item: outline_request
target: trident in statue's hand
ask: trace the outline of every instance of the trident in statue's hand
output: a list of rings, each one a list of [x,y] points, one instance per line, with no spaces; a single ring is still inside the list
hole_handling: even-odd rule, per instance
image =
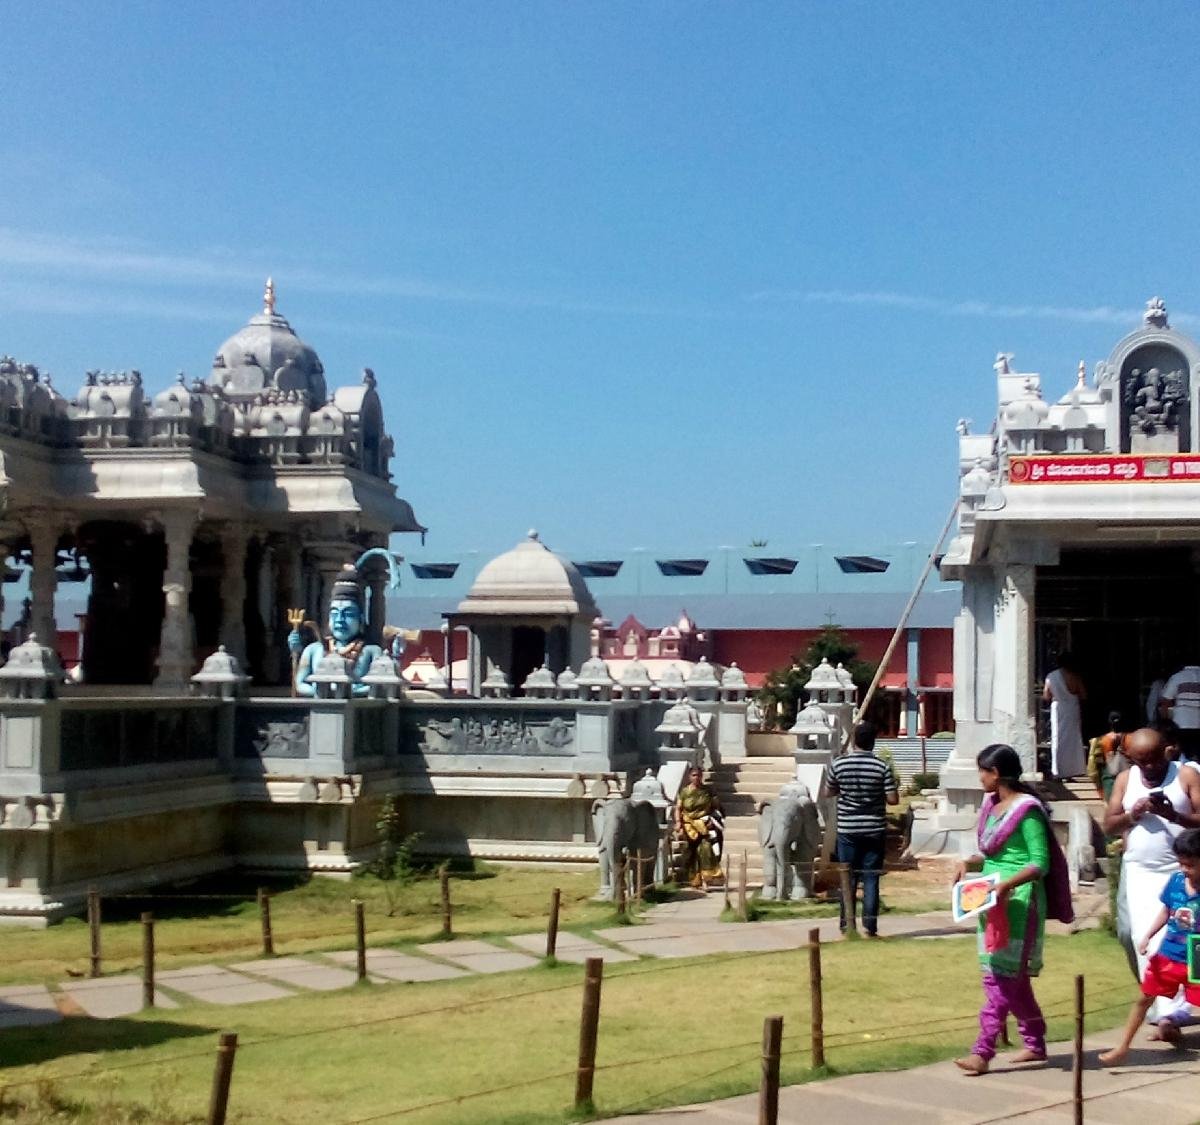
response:
[[[286,640],[291,657],[292,679],[292,695],[296,694],[295,682],[301,653],[304,647],[304,640],[300,632],[300,627],[306,618],[306,609],[290,607],[287,611],[287,619],[292,628]]]

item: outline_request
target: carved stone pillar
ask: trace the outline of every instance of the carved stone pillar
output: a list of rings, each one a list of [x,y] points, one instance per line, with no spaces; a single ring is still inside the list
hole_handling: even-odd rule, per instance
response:
[[[30,580],[31,616],[31,631],[36,634],[39,642],[57,649],[57,631],[54,606],[57,582],[55,570],[58,543],[64,527],[58,513],[43,511],[31,514],[27,524],[32,553],[32,568]]]
[[[313,552],[313,563],[320,577],[320,598],[319,605],[314,607],[316,618],[324,630],[327,619],[330,599],[334,584],[340,575],[344,564],[350,561],[342,550],[321,550]]]
[[[219,533],[222,556],[221,617],[219,642],[244,665],[246,659],[245,602],[247,593],[245,575],[247,548],[247,532],[242,526],[235,524],[222,525]]]
[[[164,613],[161,629],[156,687],[183,690],[187,687],[194,665],[192,632],[189,614],[189,599],[191,587],[190,550],[196,523],[196,512],[172,510],[163,513],[160,518],[164,536],[166,558],[163,577]]]
[[[1036,770],[1036,738],[1034,688],[1034,634],[1035,614],[1034,599],[1036,567],[1030,564],[1009,562],[999,587],[996,605],[993,707],[996,741],[1009,743],[1020,754],[1024,771],[1029,774]]]

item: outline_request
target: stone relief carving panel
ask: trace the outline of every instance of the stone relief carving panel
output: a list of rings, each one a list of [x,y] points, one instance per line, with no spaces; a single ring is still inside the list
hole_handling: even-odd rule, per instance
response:
[[[570,756],[574,753],[575,721],[556,714],[532,712],[490,712],[474,710],[466,714],[447,717],[421,712],[406,714],[402,725],[401,752],[461,755],[547,755]]]
[[[281,707],[264,709],[238,708],[235,738],[235,754],[237,758],[252,759],[267,757],[300,759],[309,757],[309,727],[307,713],[300,708]]]

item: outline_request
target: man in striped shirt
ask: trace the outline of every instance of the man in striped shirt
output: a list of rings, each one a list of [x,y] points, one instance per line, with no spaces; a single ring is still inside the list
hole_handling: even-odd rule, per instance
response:
[[[896,780],[889,765],[874,754],[876,731],[872,723],[862,722],[854,729],[852,751],[831,763],[827,784],[828,792],[837,798],[837,826],[836,859],[851,868],[850,903],[842,902],[840,925],[844,933],[849,918],[854,918],[859,882],[863,887],[863,927],[868,937],[876,937],[879,906],[879,885],[886,849],[886,805],[898,805],[899,798]]]

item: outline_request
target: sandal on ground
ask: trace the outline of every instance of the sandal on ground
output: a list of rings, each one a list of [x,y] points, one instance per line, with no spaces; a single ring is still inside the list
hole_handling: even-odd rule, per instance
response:
[[[989,1065],[987,1060],[976,1054],[971,1054],[954,1060],[954,1064],[968,1076],[980,1076],[988,1073]]]

